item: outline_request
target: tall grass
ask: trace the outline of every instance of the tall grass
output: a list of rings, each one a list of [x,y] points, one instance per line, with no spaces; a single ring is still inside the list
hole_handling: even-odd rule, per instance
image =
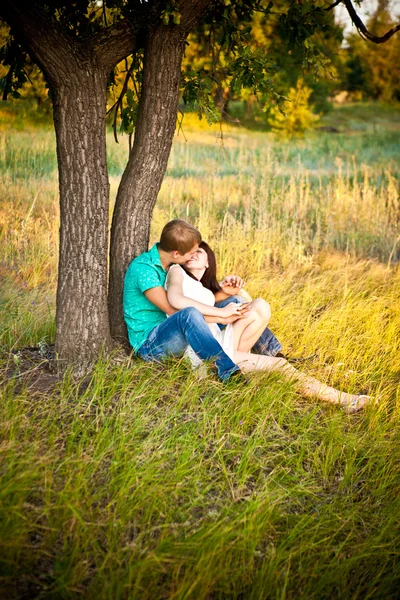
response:
[[[269,135],[226,130],[222,147],[218,131],[200,132],[187,121],[184,137],[177,137],[153,220],[152,239],[156,240],[165,221],[181,215],[200,227],[204,237],[216,249],[221,273],[237,272],[247,278],[250,293],[269,299],[273,313],[271,326],[292,355],[315,355],[302,369],[346,391],[380,394],[380,404],[352,418],[332,406],[303,399],[277,376],[254,375],[248,386],[224,386],[215,379],[199,380],[182,361],[156,366],[118,355],[100,360],[90,375],[78,381],[68,373],[51,388],[45,387],[46,363],[31,362],[30,376],[21,377],[26,365],[18,348],[53,342],[58,216],[53,134],[45,129],[0,133],[0,171],[3,177],[0,210],[0,310],[1,320],[0,453],[0,589],[4,598],[200,599],[204,600],[324,598],[381,599],[396,598],[400,582],[400,466],[398,445],[400,410],[400,291],[399,252],[398,142],[388,127],[377,128],[375,137],[363,129],[336,135],[312,134],[304,141],[280,142]],[[119,147],[109,145],[109,162],[113,198],[127,151],[124,138]],[[348,122],[351,115],[339,113],[337,119]]]

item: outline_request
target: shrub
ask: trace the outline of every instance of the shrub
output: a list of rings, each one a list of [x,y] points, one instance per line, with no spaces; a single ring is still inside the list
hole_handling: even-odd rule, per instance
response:
[[[273,131],[284,137],[303,136],[306,131],[314,126],[320,117],[314,113],[309,103],[309,100],[312,90],[306,87],[302,82],[298,81],[296,88],[291,88],[288,95],[288,99],[282,107],[283,113],[277,107],[273,107],[270,112],[269,122]]]

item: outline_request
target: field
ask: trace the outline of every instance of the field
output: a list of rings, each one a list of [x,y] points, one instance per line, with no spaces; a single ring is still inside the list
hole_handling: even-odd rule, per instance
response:
[[[197,225],[217,254],[220,274],[238,273],[246,279],[249,293],[266,298],[272,306],[271,327],[292,356],[314,356],[300,368],[338,388],[379,396],[380,404],[352,417],[333,406],[303,398],[277,376],[253,375],[249,386],[224,386],[215,379],[201,380],[180,361],[155,366],[119,355],[99,361],[90,376],[77,381],[69,373],[48,387],[35,384],[35,374],[45,371],[47,345],[53,343],[58,233],[57,181],[54,134],[48,120],[5,103],[0,109],[0,277],[1,460],[0,511],[0,598],[232,600],[263,599],[395,599],[400,585],[400,268],[400,112],[375,105],[339,106],[320,125],[337,127],[338,132],[316,131],[299,140],[280,140],[267,133],[231,127],[209,129],[187,114],[175,142],[153,220],[152,241],[156,240],[165,221],[180,216]],[[109,135],[109,172],[113,199],[127,154],[126,138],[117,146]],[[27,377],[26,347],[41,347],[42,363],[33,360]]]

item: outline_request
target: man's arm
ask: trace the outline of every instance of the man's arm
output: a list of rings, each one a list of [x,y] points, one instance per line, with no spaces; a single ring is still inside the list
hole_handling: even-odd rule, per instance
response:
[[[167,294],[164,288],[159,286],[148,289],[143,293],[149,301],[156,306],[163,312],[168,315],[172,315],[178,311],[172,307],[168,301]]]
[[[248,310],[244,309],[243,311],[240,311],[240,313],[229,317],[223,317],[205,316],[204,318],[207,323],[217,323],[222,325],[226,325],[234,322],[242,318],[245,318],[248,314]]]
[[[146,290],[144,293],[148,300],[155,305],[166,314],[171,315],[177,312],[169,303],[166,291],[163,287],[159,286]],[[243,314],[239,314],[233,315],[229,317],[215,316],[204,316],[206,322],[210,323],[214,323],[227,324],[232,323],[237,320],[246,316],[247,312],[243,311]]]

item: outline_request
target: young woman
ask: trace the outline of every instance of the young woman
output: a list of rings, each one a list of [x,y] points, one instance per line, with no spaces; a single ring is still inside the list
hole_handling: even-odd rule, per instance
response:
[[[175,308],[179,310],[188,306],[194,306],[203,314],[212,332],[224,350],[240,368],[242,372],[261,371],[278,372],[286,378],[294,381],[299,392],[308,397],[315,397],[341,406],[351,413],[359,411],[372,399],[368,396],[348,394],[326,385],[314,378],[300,372],[282,358],[252,354],[250,351],[260,332],[264,330],[270,316],[269,306],[263,299],[257,299],[248,304],[236,305],[230,304],[223,308],[215,308],[215,293],[223,291],[216,278],[215,254],[205,242],[201,242],[198,251],[183,267],[174,264],[169,270],[166,286],[169,303]],[[201,365],[201,361],[189,347],[188,355],[195,366]],[[227,323],[225,331],[220,331],[217,323]]]

